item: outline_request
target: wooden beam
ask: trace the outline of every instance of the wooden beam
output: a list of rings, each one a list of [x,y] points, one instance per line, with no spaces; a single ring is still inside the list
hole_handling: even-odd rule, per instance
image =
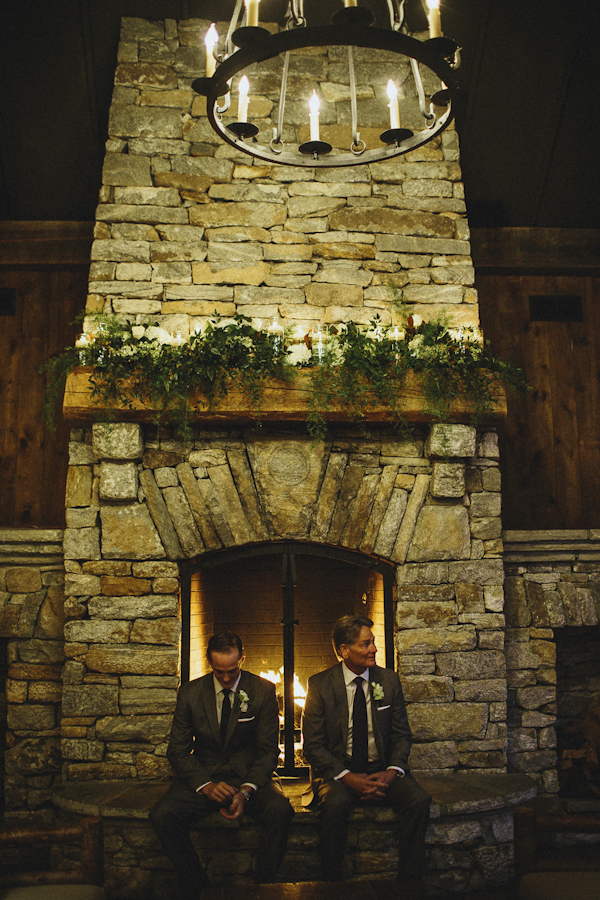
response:
[[[600,275],[600,229],[532,228],[510,228],[472,228],[471,235],[473,261],[477,274],[517,274],[521,275],[536,274],[579,274]]]
[[[33,221],[27,222],[0,221],[0,266],[47,265],[81,265],[89,266],[91,245],[93,240],[94,222]]]
[[[107,409],[92,402],[92,386],[89,379],[92,368],[80,367],[68,375],[63,406],[63,417],[72,422],[95,422],[101,412],[117,415],[120,421],[151,421],[158,408],[133,399],[131,409],[120,405]],[[262,422],[286,422],[307,421],[310,396],[310,374],[300,371],[288,382],[271,379],[265,383],[260,412]],[[256,421],[258,416],[247,395],[241,389],[235,388],[230,390],[213,411],[209,410],[206,398],[200,394],[193,398],[191,419],[197,421],[242,423]],[[399,399],[399,412],[410,422],[429,422],[433,420],[432,415],[425,412],[426,404],[424,394],[415,375],[409,373]],[[458,422],[469,422],[473,415],[473,405],[463,398],[457,398],[451,405],[448,420]],[[390,408],[376,402],[364,411],[364,422],[389,423],[391,418]],[[506,397],[504,387],[497,383],[497,398],[486,422],[498,422],[506,417]],[[339,403],[334,403],[327,411],[326,418],[328,422],[349,422],[350,418],[345,408]]]

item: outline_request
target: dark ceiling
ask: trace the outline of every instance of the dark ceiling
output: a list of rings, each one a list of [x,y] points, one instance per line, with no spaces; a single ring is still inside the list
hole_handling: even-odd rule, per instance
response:
[[[468,94],[465,110],[459,122],[464,178],[471,224],[475,226],[523,226],[597,228],[600,197],[598,138],[600,4],[595,0],[442,0],[443,30],[463,47],[461,81]],[[229,18],[235,0],[5,0],[0,11],[0,220],[92,220],[97,199],[121,16],[138,16],[150,19]],[[343,0],[305,0],[305,10],[310,22],[326,22]],[[261,19],[281,21],[287,4],[284,0],[261,0]],[[426,26],[421,0],[405,0],[410,27],[420,31]],[[387,19],[386,0],[359,0],[360,5],[369,6],[383,24]]]

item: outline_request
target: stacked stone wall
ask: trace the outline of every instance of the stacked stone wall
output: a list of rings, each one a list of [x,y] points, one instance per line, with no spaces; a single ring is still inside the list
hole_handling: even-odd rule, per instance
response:
[[[210,22],[202,20],[153,22],[124,18],[92,254],[87,312],[112,312],[140,325],[157,320],[169,333],[185,338],[216,311],[225,317],[238,313],[266,322],[276,317],[285,325],[298,323],[305,332],[323,323],[353,321],[367,324],[377,313],[385,325],[395,321],[390,301],[400,293],[425,320],[444,312],[456,325],[478,326],[478,311],[456,135],[451,128],[422,148],[395,160],[341,169],[320,169],[262,164],[221,141],[206,121],[206,101],[191,90],[191,82],[204,71],[205,53],[202,41]],[[292,55],[286,109],[293,114],[283,140],[291,145],[307,138],[308,100],[314,88],[322,95],[321,134],[338,150],[351,144],[347,64],[335,46]],[[380,146],[379,133],[389,126],[385,83],[391,73],[404,84],[403,121],[420,129],[417,96],[410,82],[408,65],[394,57],[388,69],[379,52],[355,49],[361,92],[358,102],[362,137],[372,146]],[[261,63],[251,74],[250,119],[260,125],[260,140],[270,140],[277,119],[281,59]],[[225,123],[236,119],[235,85]],[[437,90],[430,73],[424,72],[426,90]]]
[[[0,706],[3,721],[0,725],[4,756],[4,802],[7,813],[14,818],[36,815],[46,817],[50,813],[52,789],[61,772],[60,741],[60,718],[62,687],[64,608],[64,571],[62,551],[63,530],[1,529],[0,534],[0,651],[7,656],[0,669],[7,675]]]
[[[597,531],[549,531],[545,532],[506,532],[507,551],[506,570],[506,657],[509,704],[508,719],[508,762],[510,771],[525,773],[535,780],[542,792],[555,793],[559,790],[556,747],[557,687],[555,630],[597,625],[600,618],[600,535]]]
[[[402,439],[384,429],[368,438],[339,429],[330,440],[314,444],[301,431],[282,433],[276,430],[200,432],[185,444],[135,424],[122,423],[72,432],[65,535],[66,607],[62,749],[65,779],[164,778],[169,772],[164,752],[178,685],[180,621],[177,562],[228,547],[275,540],[306,540],[382,557],[397,564],[397,645],[415,737],[414,769],[449,772],[466,769],[505,771],[505,701],[499,487],[496,434],[460,425],[417,429]]]

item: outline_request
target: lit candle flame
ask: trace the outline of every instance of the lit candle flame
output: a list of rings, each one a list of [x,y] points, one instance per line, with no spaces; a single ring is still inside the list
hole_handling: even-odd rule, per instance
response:
[[[214,23],[212,23],[205,36],[204,41],[206,49],[206,77],[213,77],[216,67],[216,61],[214,55],[214,51],[219,39],[219,35]]]

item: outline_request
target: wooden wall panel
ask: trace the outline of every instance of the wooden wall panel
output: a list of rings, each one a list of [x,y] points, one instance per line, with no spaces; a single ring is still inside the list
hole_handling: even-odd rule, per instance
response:
[[[503,526],[512,529],[600,528],[600,362],[600,278],[591,276],[478,274],[476,284],[479,294],[481,320],[485,335],[500,356],[513,360],[525,370],[532,389],[527,395],[509,395],[507,420],[501,431],[503,490]],[[583,302],[583,322],[529,322],[529,296],[535,294],[581,294]]]
[[[69,425],[63,422],[58,408],[58,430],[53,436],[44,423],[43,414],[45,381],[38,368],[51,354],[72,343],[78,329],[72,322],[85,305],[88,264],[63,266],[0,265],[0,287],[16,288],[17,293],[16,316],[0,316],[0,509],[0,525],[11,527],[64,527],[64,498],[68,457]]]

